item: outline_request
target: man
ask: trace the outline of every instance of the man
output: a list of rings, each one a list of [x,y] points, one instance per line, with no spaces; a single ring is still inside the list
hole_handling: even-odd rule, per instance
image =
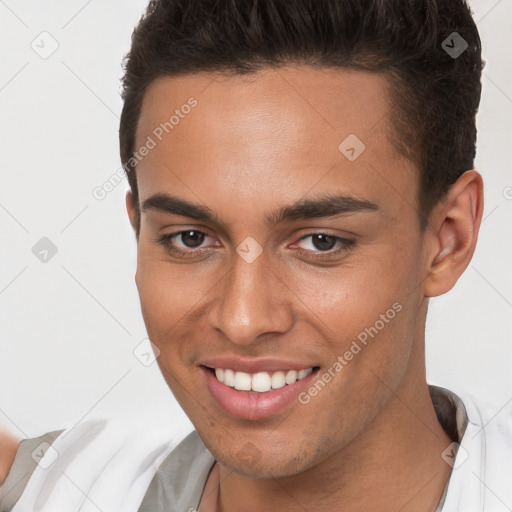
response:
[[[138,243],[137,283],[144,320],[164,378],[196,429],[171,453],[161,439],[117,444],[105,425],[92,424],[22,442],[3,488],[7,491],[2,510],[245,511],[277,510],[498,511],[511,509],[510,410],[494,419],[484,405],[425,382],[424,334],[428,300],[451,289],[472,259],[483,210],[483,179],[473,168],[482,63],[478,33],[465,2],[325,0],[211,1],[152,1],[134,33],[126,67],[120,135],[121,156],[131,186],[125,203]],[[37,468],[27,466],[28,453],[43,441],[45,454]],[[112,489],[131,494],[129,500],[114,502]],[[101,469],[87,470],[101,458]],[[15,489],[21,477],[29,484]]]

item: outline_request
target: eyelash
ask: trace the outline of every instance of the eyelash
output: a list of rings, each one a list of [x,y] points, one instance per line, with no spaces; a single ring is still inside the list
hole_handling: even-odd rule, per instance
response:
[[[309,250],[301,249],[295,250],[301,255],[305,255],[309,258],[317,260],[324,260],[329,259],[343,251],[353,249],[356,240],[336,236],[321,232],[314,232],[303,236],[298,240],[300,241],[316,235],[322,235],[334,239],[335,242],[341,245],[341,248],[334,251],[332,250],[315,253]],[[155,240],[166,249],[171,255],[182,259],[193,258],[199,253],[204,252],[205,248],[186,250],[180,249],[171,244],[173,239],[187,232],[192,232],[209,237],[208,233],[198,230],[190,229],[162,235]]]

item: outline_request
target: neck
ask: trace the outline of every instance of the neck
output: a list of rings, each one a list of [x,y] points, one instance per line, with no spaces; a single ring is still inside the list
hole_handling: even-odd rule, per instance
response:
[[[433,407],[425,377],[424,357],[419,357],[416,364],[411,364],[403,383],[365,431],[350,443],[316,466],[300,474],[280,479],[251,479],[235,473],[219,464],[220,484],[217,508],[218,512],[230,512],[241,510],[248,512],[275,509],[291,511],[320,510],[326,512],[344,510],[359,512],[379,510],[399,510],[403,512],[431,512],[435,510],[450,474],[450,468],[441,457],[442,451],[452,442],[439,423]]]

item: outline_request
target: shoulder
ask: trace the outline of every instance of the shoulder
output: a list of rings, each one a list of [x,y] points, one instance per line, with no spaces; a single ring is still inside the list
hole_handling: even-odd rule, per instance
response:
[[[10,511],[17,501],[18,501],[38,463],[46,453],[48,449],[63,430],[58,430],[46,433],[38,437],[22,439],[20,440],[6,434],[0,441],[0,449],[2,452],[2,470],[6,470],[5,475],[0,488],[0,510]],[[7,457],[3,451],[5,446],[8,451]]]
[[[467,425],[461,441],[456,447],[457,454],[452,463],[452,471],[445,505],[442,510],[448,512],[462,510],[472,511],[485,509],[494,512],[511,511],[505,504],[512,504],[512,487],[511,483],[512,467],[512,400],[500,405],[492,399],[483,399],[472,394],[462,393],[460,395],[467,417]]]
[[[4,494],[0,504],[0,511],[9,511],[16,504],[15,510],[64,510],[70,512],[79,510],[84,497],[81,489],[88,489],[87,495],[103,510],[112,510],[107,504],[116,503],[116,510],[137,510],[156,471],[175,445],[168,425],[139,426],[136,421],[130,423],[125,421],[96,419],[83,422],[65,430],[46,434],[38,438],[25,440],[21,442],[12,468],[2,489]],[[19,484],[19,478],[27,473],[26,480]],[[16,488],[11,487],[11,481]]]
[[[504,403],[499,403],[492,399],[486,399],[470,394],[460,394],[467,412],[468,422],[468,428],[472,425],[474,440],[478,440],[481,444],[493,447],[501,446],[506,449],[512,449],[512,399]],[[512,457],[510,459],[512,463]]]
[[[198,505],[208,476],[215,462],[214,458],[204,445],[196,431],[193,431],[180,442],[175,449],[170,452],[158,469],[150,485],[138,512],[154,512],[158,510],[183,510],[196,509]]]

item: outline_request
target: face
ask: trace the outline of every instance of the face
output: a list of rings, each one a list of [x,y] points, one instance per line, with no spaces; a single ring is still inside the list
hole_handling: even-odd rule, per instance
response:
[[[210,451],[223,464],[244,475],[283,477],[306,471],[354,442],[386,408],[394,391],[415,384],[418,374],[410,370],[420,361],[425,305],[421,284],[424,277],[424,246],[417,213],[418,171],[395,151],[389,117],[391,109],[384,79],[376,74],[345,70],[328,71],[298,66],[265,71],[244,78],[207,74],[160,78],[147,89],[138,127],[136,147],[151,147],[137,165],[140,211],[136,281],[149,337],[160,352],[157,362],[167,383]]]

